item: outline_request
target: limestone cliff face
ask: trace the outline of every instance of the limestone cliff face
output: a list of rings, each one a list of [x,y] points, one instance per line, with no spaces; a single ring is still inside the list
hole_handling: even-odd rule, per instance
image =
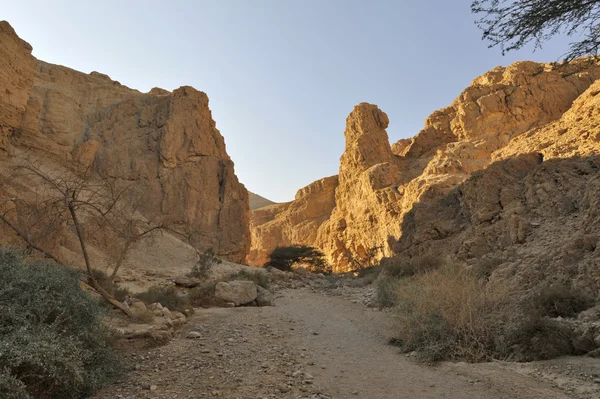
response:
[[[403,220],[402,236],[396,245],[396,261],[427,255],[462,263],[475,268],[480,273],[485,272],[491,284],[527,289],[546,284],[557,284],[585,291],[594,297],[598,297],[600,284],[600,234],[600,156],[565,158],[556,158],[543,161],[540,153],[531,153],[493,163],[489,168],[475,173],[467,180],[445,196],[435,200],[416,204]]]
[[[251,214],[250,225],[252,246],[248,258],[248,263],[252,265],[261,266],[268,260],[267,256],[275,247],[296,244],[315,246],[317,236],[317,232],[322,223],[328,220],[335,205],[334,193],[338,183],[338,176],[331,176],[317,181],[301,189],[297,193],[294,201],[286,203],[273,205],[254,210]]]
[[[415,205],[439,200],[477,171],[481,171],[494,162],[533,152],[543,153],[545,159],[584,156],[598,153],[600,148],[595,119],[600,83],[594,83],[600,76],[600,66],[585,60],[578,60],[567,66],[520,62],[505,68],[498,67],[475,79],[449,107],[435,112],[426,120],[424,129],[411,139],[404,139],[390,146],[385,130],[388,124],[388,116],[374,105],[360,103],[349,115],[346,126],[346,149],[340,161],[339,185],[335,192],[335,206],[327,220],[319,223],[315,245],[322,249],[339,271],[348,268],[349,259],[362,259],[368,249],[378,247],[380,257],[394,255],[397,239],[405,234],[403,222],[405,216]],[[261,250],[267,252],[275,246],[283,244],[278,235],[279,229],[259,229],[260,223],[252,223],[253,242],[263,242]],[[273,209],[272,217],[283,227],[288,217],[287,210],[295,201],[284,207]],[[314,231],[304,233],[312,236]]]
[[[126,87],[97,72],[86,74],[37,60],[31,54],[32,48],[18,37],[8,23],[0,21],[0,157],[4,158],[5,167],[25,153],[42,161],[55,163],[77,173],[89,170],[96,176],[130,184],[144,197],[139,210],[146,217],[160,216],[173,224],[189,227],[194,233],[195,244],[201,249],[212,248],[222,257],[243,263],[249,250],[248,213],[248,192],[235,176],[233,163],[226,152],[224,141],[211,115],[206,94],[189,87],[182,87],[172,92],[156,88],[145,94]]]

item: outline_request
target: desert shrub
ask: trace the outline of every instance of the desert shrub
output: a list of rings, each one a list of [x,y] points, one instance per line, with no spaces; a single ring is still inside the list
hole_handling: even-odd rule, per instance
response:
[[[198,260],[191,270],[187,275],[188,277],[201,278],[206,277],[211,268],[215,265],[221,264],[222,260],[216,256],[212,248],[210,248],[198,255]]]
[[[0,397],[6,399],[30,399],[33,397],[27,392],[27,388],[24,383],[12,375],[9,369],[0,370]]]
[[[521,293],[511,293],[502,288],[492,288],[473,271],[451,264],[442,268],[401,280],[396,290],[396,301],[395,316],[397,322],[393,341],[407,351],[416,351],[419,358],[429,361],[452,359],[479,361],[493,358],[525,361],[545,359],[572,353],[571,332],[569,328],[555,320],[548,318],[547,308]]]
[[[394,258],[387,258],[382,261],[383,271],[391,277],[400,278],[410,277],[420,273],[425,273],[440,268],[443,264],[442,259],[429,255],[425,255],[420,257],[415,257],[409,260]]]
[[[121,361],[109,343],[110,334],[101,321],[106,309],[94,298],[79,288],[81,273],[75,270],[42,262],[25,261],[19,254],[5,250],[0,250],[0,343],[0,397],[12,398],[38,397],[57,398],[81,398],[90,396],[96,389],[115,380],[123,370]]]
[[[110,281],[110,279],[105,273],[100,270],[96,269],[92,269],[92,272],[95,279],[102,288],[108,292],[113,294],[116,300],[123,302],[127,297],[132,295],[131,291],[127,287],[122,287],[115,283]]]
[[[269,260],[263,267],[273,267],[280,270],[287,271],[291,271],[294,264],[302,264],[307,265],[307,270],[318,273],[331,273],[331,268],[327,263],[325,259],[325,255],[319,250],[309,246],[293,245],[292,246],[282,247],[278,247],[273,250],[269,256]]]
[[[265,272],[255,271],[241,270],[236,273],[232,274],[226,279],[230,281],[235,280],[245,280],[254,282],[257,285],[267,289],[269,288],[269,284],[268,277]]]
[[[592,299],[584,293],[562,285],[554,285],[543,288],[533,296],[533,300],[534,304],[543,316],[556,317],[572,317],[594,305]]]
[[[208,307],[216,305],[217,301],[215,297],[215,283],[206,283],[189,290],[188,297],[191,304],[196,307]]]
[[[190,307],[189,297],[187,296],[180,295],[175,286],[152,286],[146,291],[140,293],[136,293],[134,296],[148,305],[154,303],[159,303],[171,310],[183,312]]]
[[[418,275],[402,281],[396,292],[398,325],[396,339],[407,350],[415,350],[421,359],[432,361],[447,359],[464,358],[475,361],[486,359],[494,336],[489,318],[495,309],[499,299],[487,292],[484,285],[469,272],[455,266],[451,266]]]
[[[346,254],[346,258],[348,261],[348,263],[353,272],[359,272],[366,269],[379,267],[380,263],[380,259],[379,255],[384,247],[378,246],[376,247],[372,247],[368,249],[363,252],[362,256],[358,256],[351,253]]]
[[[375,281],[376,303],[379,308],[388,308],[393,306],[396,304],[397,296],[396,292],[399,286],[400,282],[395,278],[388,276],[382,276]]]
[[[481,279],[489,279],[496,268],[504,262],[502,259],[494,257],[485,257],[480,259],[475,263],[474,268],[474,272],[477,277]]]

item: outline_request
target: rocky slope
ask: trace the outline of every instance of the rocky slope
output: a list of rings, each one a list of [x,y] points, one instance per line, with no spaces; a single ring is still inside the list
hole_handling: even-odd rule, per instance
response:
[[[405,234],[404,217],[416,204],[426,204],[440,199],[476,172],[484,169],[494,162],[512,158],[532,152],[542,152],[546,159],[588,156],[600,152],[600,140],[594,128],[598,126],[595,102],[600,86],[594,83],[600,76],[600,66],[587,60],[578,60],[567,66],[520,62],[505,68],[498,67],[475,79],[449,107],[435,112],[426,120],[424,129],[411,139],[402,140],[390,146],[386,130],[388,123],[387,115],[376,106],[364,103],[357,106],[346,120],[346,148],[340,162],[339,186],[334,188],[334,204],[321,205],[302,198],[276,208],[269,209],[269,213],[254,211],[251,216],[252,243],[250,261],[258,265],[273,247],[291,242],[315,245],[322,249],[339,270],[349,268],[350,259],[365,260],[370,248],[378,248],[378,257],[394,255],[397,239]],[[318,218],[304,220],[301,225],[313,227],[298,231],[295,208],[304,208],[319,206]],[[496,185],[479,186],[480,193],[497,199]],[[429,227],[416,222],[417,230]],[[459,212],[455,207],[447,212]]]
[[[35,59],[30,45],[19,38],[7,22],[0,22],[0,172],[5,177],[15,163],[27,157],[33,159],[45,168],[61,169],[80,174],[89,170],[93,177],[133,186],[138,196],[137,211],[149,219],[159,217],[174,226],[184,226],[191,231],[194,245],[201,249],[213,248],[218,255],[239,263],[245,260],[249,247],[248,216],[248,193],[234,173],[234,166],[226,151],[224,140],[212,118],[207,95],[191,87],[182,87],[172,92],[156,88],[146,94],[130,89],[97,72],[86,74]],[[33,187],[10,180],[2,189],[4,195],[23,194],[28,190],[35,191]]]
[[[256,194],[249,191],[248,193],[249,195],[249,202],[250,210],[253,210],[265,207],[271,205],[275,204],[275,202]]]

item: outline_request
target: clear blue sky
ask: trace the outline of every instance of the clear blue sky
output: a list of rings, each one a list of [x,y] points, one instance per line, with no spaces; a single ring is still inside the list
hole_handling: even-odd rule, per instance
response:
[[[35,56],[45,61],[65,65],[84,72],[99,71],[128,86],[145,92],[156,86],[171,90],[183,85],[190,85],[208,94],[214,119],[224,137],[238,176],[249,190],[276,201],[292,200],[297,189],[317,179],[337,173],[344,142],[345,118],[358,102],[374,102],[390,116],[390,142],[417,134],[426,117],[435,110],[448,105],[477,76],[498,65],[506,65],[518,60],[555,61],[565,52],[569,38],[559,38],[535,53],[528,49],[503,57],[498,49],[488,49],[474,23],[469,0],[374,1],[334,0],[224,0],[155,1],[147,0],[58,1],[0,0],[0,19],[8,20],[20,36],[32,44]]]

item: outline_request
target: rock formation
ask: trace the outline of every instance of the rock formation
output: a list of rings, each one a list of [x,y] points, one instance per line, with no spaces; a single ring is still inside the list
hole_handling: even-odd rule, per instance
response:
[[[33,58],[31,46],[19,38],[7,22],[0,22],[0,171],[7,172],[14,162],[26,156],[34,158],[43,165],[52,165],[76,173],[91,172],[93,176],[133,185],[140,198],[138,211],[147,218],[160,217],[175,226],[184,226],[193,232],[193,244],[202,250],[211,248],[220,256],[236,262],[244,262],[249,248],[248,210],[248,192],[235,176],[233,163],[226,152],[224,140],[213,121],[206,94],[186,86],[171,92],[156,88],[145,94],[128,88],[100,73],[84,74],[65,67],[49,64]]]
[[[296,195],[295,200],[291,202],[273,205],[253,210],[250,225],[252,247],[248,257],[249,264],[261,266],[268,260],[267,256],[275,247],[296,244],[316,246],[317,232],[322,223],[328,220],[335,205],[334,193],[338,183],[338,176],[331,176],[317,181],[299,190]]]
[[[335,204],[322,207],[317,220],[304,220],[302,224],[307,228],[290,233],[298,223],[295,218],[298,199],[287,204],[253,212],[251,216],[252,243],[250,261],[258,265],[265,257],[255,255],[267,253],[276,246],[297,243],[317,246],[323,250],[338,270],[348,269],[350,260],[364,261],[371,249],[376,247],[378,257],[393,255],[398,247],[395,241],[406,234],[405,216],[417,204],[428,204],[434,201],[451,201],[444,196],[472,175],[493,163],[533,152],[543,154],[543,159],[581,157],[600,152],[596,99],[599,92],[600,65],[583,58],[567,65],[520,62],[505,68],[498,67],[475,79],[449,107],[435,112],[426,120],[424,129],[411,139],[403,139],[390,146],[386,131],[388,117],[375,105],[359,104],[349,116],[345,127],[346,148],[340,162],[339,185],[335,190]],[[425,225],[415,222],[415,231],[428,230],[433,220],[423,219]],[[480,194],[497,198],[497,193],[479,186]],[[302,199],[303,207],[310,207],[309,199]],[[446,212],[460,212],[453,207]]]

